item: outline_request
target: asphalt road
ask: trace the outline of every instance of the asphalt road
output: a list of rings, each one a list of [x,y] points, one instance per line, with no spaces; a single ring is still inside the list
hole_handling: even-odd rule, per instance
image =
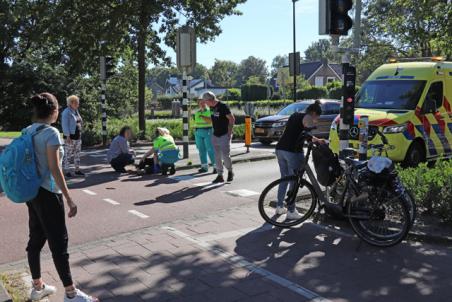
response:
[[[79,208],[78,216],[67,221],[70,241],[70,245],[78,245],[102,238],[149,226],[157,225],[183,218],[189,218],[195,215],[202,215],[243,204],[255,202],[259,193],[266,185],[279,176],[276,160],[271,160],[239,164],[235,166],[235,180],[229,184],[211,186],[207,185],[216,177],[211,174],[193,174],[197,170],[190,170],[182,171],[171,177],[153,176],[155,175],[141,177],[126,175],[119,177],[105,165],[99,163],[103,161],[98,152],[95,151],[81,159],[86,163],[98,163],[84,169],[90,171],[85,179],[74,179],[70,181],[71,193]],[[4,197],[0,197],[0,264],[25,258],[25,248],[28,236],[27,221],[27,207],[22,204],[13,204]],[[228,191],[243,190],[249,190],[253,198],[242,198],[230,195]]]

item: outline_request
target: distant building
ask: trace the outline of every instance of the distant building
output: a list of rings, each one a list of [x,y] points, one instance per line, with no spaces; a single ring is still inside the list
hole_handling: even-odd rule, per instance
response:
[[[308,62],[300,64],[300,71],[302,76],[308,81],[310,85],[315,86],[326,86],[329,82],[338,81],[342,81],[342,65],[335,63],[328,63],[328,59],[324,59],[316,62]],[[287,84],[293,83],[293,77],[289,75],[289,66],[284,66],[278,70],[278,74],[273,77],[271,82],[276,90],[279,86],[283,86]]]
[[[208,91],[212,91],[217,95],[221,95],[225,93],[228,88],[222,87],[218,87],[212,84],[211,80],[197,79],[193,79],[188,82],[188,89],[189,95],[197,97],[201,96],[204,92]],[[171,77],[167,79],[164,89],[164,94],[167,96],[180,96],[182,93],[182,79],[175,77]]]

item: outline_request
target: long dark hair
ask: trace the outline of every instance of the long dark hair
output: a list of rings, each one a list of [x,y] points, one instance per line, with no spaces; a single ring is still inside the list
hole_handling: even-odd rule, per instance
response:
[[[50,93],[46,92],[35,95],[31,99],[31,101],[33,109],[34,118],[37,119],[45,119],[49,118],[58,107],[58,101],[54,95]]]
[[[120,130],[120,131],[119,135],[123,137],[124,137],[126,132],[132,129],[131,128],[130,126],[123,126]]]

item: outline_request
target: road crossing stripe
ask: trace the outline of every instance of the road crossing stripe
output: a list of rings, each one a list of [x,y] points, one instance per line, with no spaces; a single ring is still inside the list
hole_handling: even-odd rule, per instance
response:
[[[241,190],[226,191],[227,194],[237,197],[248,197],[256,195],[259,195],[260,193],[253,191],[245,189],[239,189]]]
[[[140,218],[145,219],[150,217],[138,211],[134,210],[129,210],[128,212]]]
[[[120,203],[116,201],[109,198],[102,199],[104,200],[104,201],[113,205],[119,205]]]
[[[262,277],[280,285],[312,301],[319,302],[330,302],[332,301],[322,297],[316,293],[309,290],[291,281],[273,273],[251,262],[247,261],[244,257],[222,250],[215,244],[211,244],[193,237],[179,230],[169,227],[163,227],[161,228],[197,245],[203,249],[219,256],[229,263],[234,266],[251,270],[254,273],[261,275]]]
[[[82,190],[82,191],[87,194],[93,196],[98,194],[94,192],[86,189]]]

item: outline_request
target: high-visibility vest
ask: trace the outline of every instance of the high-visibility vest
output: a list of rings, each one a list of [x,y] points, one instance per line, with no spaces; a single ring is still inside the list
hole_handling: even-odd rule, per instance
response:
[[[172,136],[168,135],[163,135],[165,136],[160,136],[156,138],[153,142],[153,145],[154,149],[161,151],[170,150],[175,150],[177,147]]]
[[[197,128],[211,128],[213,123],[205,121],[201,116],[211,118],[211,112],[208,108],[204,110],[203,111],[199,110],[194,114],[194,127]]]

